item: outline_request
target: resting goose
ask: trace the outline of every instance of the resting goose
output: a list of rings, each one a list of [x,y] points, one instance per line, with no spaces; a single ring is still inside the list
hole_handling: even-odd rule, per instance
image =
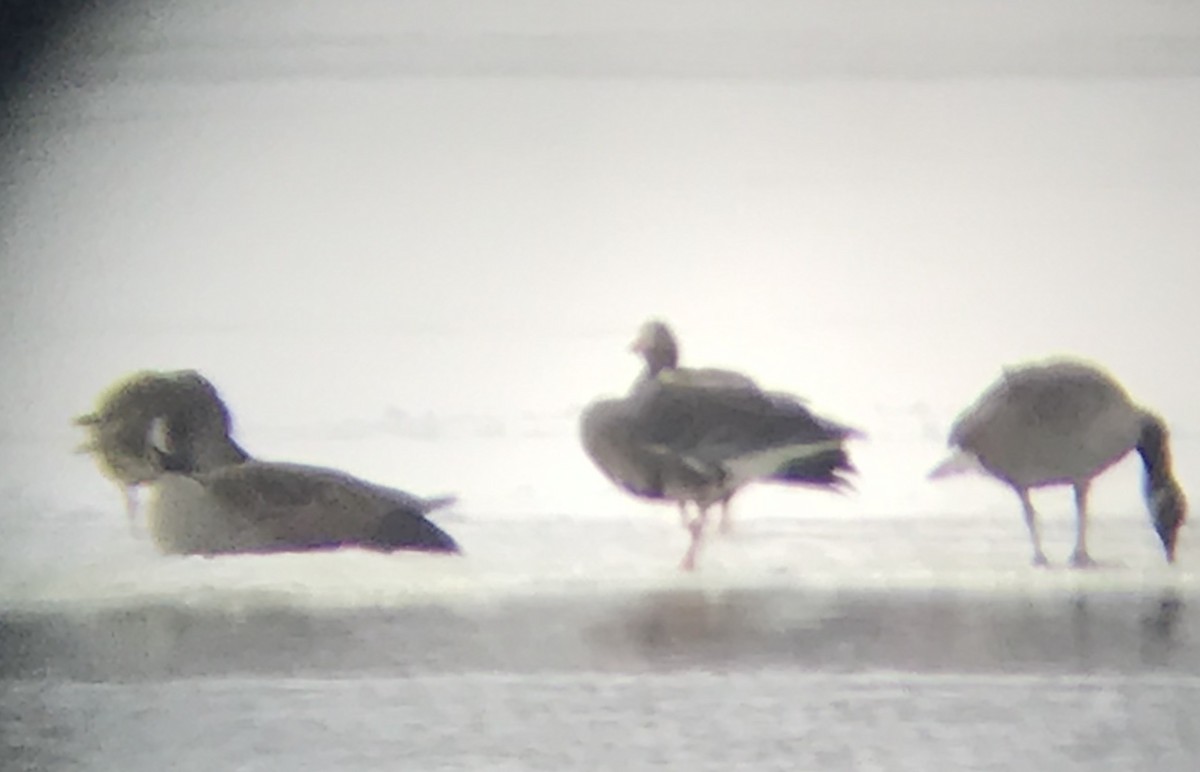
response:
[[[1029,498],[1031,488],[1063,484],[1073,485],[1077,518],[1077,536],[1071,562],[1077,568],[1094,564],[1087,550],[1087,495],[1092,480],[1136,448],[1145,466],[1144,495],[1168,562],[1174,562],[1177,533],[1186,518],[1186,498],[1172,474],[1167,429],[1160,417],[1134,404],[1121,386],[1110,375],[1090,364],[1064,358],[1010,368],[960,416],[950,431],[949,445],[958,450],[930,473],[933,479],[972,469],[980,469],[1013,487],[1020,498],[1032,544],[1034,565],[1045,565],[1047,561],[1041,545],[1036,513]]]
[[[684,368],[679,365],[679,348],[676,337],[668,325],[660,320],[650,320],[643,324],[630,348],[643,358],[645,365],[641,378],[646,381],[660,376],[692,385],[726,388],[740,388],[756,391],[762,391],[754,380],[738,372],[717,368]],[[855,471],[841,446],[816,458],[805,456],[785,464],[766,477],[763,481],[838,489],[849,487],[849,483],[840,473]],[[728,532],[731,524],[730,505],[733,491],[719,502],[721,506],[720,532]],[[803,403],[802,399],[782,393],[775,396],[782,400]],[[681,518],[686,526],[687,520],[685,506],[681,501],[679,505]],[[848,436],[861,437],[860,433],[847,429]]]
[[[683,513],[688,503],[694,504],[698,515],[686,524],[692,539],[680,565],[685,571],[694,569],[709,509],[752,481],[771,478],[785,467],[812,484],[831,488],[846,483],[839,473],[850,470],[843,443],[856,432],[812,414],[801,402],[785,394],[764,392],[742,380],[710,374],[696,375],[673,368],[655,368],[648,356],[648,371],[624,399],[601,399],[587,406],[581,416],[581,440],[586,453],[603,473],[620,488],[645,499],[675,501]]]
[[[401,491],[363,481],[338,471],[313,466],[252,460],[228,434],[228,413],[204,407],[208,398],[172,379],[154,387],[172,396],[147,404],[132,398],[103,404],[91,426],[94,432],[117,432],[110,425],[124,425],[123,434],[141,430],[144,478],[152,490],[146,518],[154,541],[163,553],[200,554],[287,552],[354,546],[388,552],[400,549],[458,553],[457,543],[426,518],[427,513],[453,502],[453,497],[422,499]],[[158,411],[165,404],[176,409]],[[226,459],[227,463],[215,464],[214,459]]]
[[[101,394],[94,412],[74,418],[74,423],[88,431],[89,438],[77,449],[93,456],[102,473],[116,482],[123,494],[127,513],[132,521],[137,512],[137,488],[156,479],[162,471],[147,442],[147,431],[153,418],[162,416],[181,430],[196,433],[210,431],[227,441],[200,443],[205,452],[197,454],[192,463],[197,472],[247,460],[247,454],[230,438],[231,421],[227,407],[211,383],[194,370],[175,371],[142,371],[118,382]]]

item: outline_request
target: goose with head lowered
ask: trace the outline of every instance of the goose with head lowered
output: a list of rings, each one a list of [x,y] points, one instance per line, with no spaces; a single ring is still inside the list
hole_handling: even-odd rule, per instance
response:
[[[137,492],[140,487],[158,478],[162,472],[157,458],[147,443],[147,431],[155,417],[162,417],[178,430],[202,440],[206,431],[213,434],[212,441],[198,441],[192,464],[195,471],[201,472],[246,460],[249,456],[230,438],[231,420],[228,408],[211,382],[194,370],[174,371],[141,371],[119,381],[101,394],[94,412],[74,418],[74,424],[88,431],[88,439],[79,446],[79,451],[92,455],[103,474],[116,482],[123,494],[127,512],[132,522],[138,510]]]
[[[580,425],[582,445],[593,462],[615,485],[641,498],[675,502],[685,514],[688,503],[695,507],[697,515],[685,523],[692,539],[680,567],[694,570],[710,507],[725,502],[748,483],[788,474],[788,480],[836,490],[847,484],[844,474],[852,470],[844,443],[858,432],[814,414],[802,402],[784,393],[763,391],[745,376],[718,370],[686,371],[661,356],[662,349],[646,345],[647,333],[671,332],[660,321],[646,324],[634,345],[647,361],[647,370],[624,398],[598,399],[583,410]]]
[[[228,414],[203,407],[198,393],[181,389],[170,404],[191,405],[191,409],[159,411],[140,405],[122,410],[106,404],[99,413],[109,422],[123,423],[143,432],[142,454],[150,471],[147,521],[155,543],[163,553],[215,555],[219,554],[289,552],[354,547],[387,552],[405,550],[455,553],[461,551],[453,539],[427,518],[428,513],[454,502],[454,497],[422,498],[327,468],[251,459],[230,436]],[[101,421],[93,431],[105,431]],[[228,463],[216,464],[213,459],[225,459]]]
[[[1143,490],[1153,525],[1169,563],[1175,560],[1177,535],[1186,518],[1186,498],[1173,476],[1167,428],[1161,417],[1135,404],[1115,378],[1091,363],[1061,358],[1010,368],[958,417],[950,432],[949,443],[956,451],[929,474],[934,479],[969,470],[980,470],[1008,484],[1019,496],[1032,545],[1034,565],[1047,564],[1029,491],[1042,486],[1072,485],[1076,510],[1076,540],[1070,563],[1078,568],[1094,565],[1087,548],[1088,493],[1091,481],[1135,449],[1144,466]]]

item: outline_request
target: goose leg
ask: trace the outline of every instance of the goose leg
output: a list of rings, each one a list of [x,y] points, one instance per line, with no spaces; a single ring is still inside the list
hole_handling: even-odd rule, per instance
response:
[[[1088,553],[1086,545],[1087,525],[1087,498],[1089,490],[1089,485],[1087,481],[1074,483],[1074,487],[1077,521],[1077,530],[1076,543],[1071,559],[1071,565],[1078,568],[1094,566],[1095,563]]]
[[[1018,493],[1023,507],[1025,520],[1030,536],[1034,552],[1032,563],[1036,566],[1046,566],[1048,562],[1042,548],[1037,522],[1037,514],[1031,502],[1028,489],[1019,489]]]
[[[726,498],[721,500],[721,517],[719,523],[719,532],[722,534],[727,534],[731,532],[731,522],[730,499]]]
[[[679,500],[678,505],[681,525],[686,529],[690,527],[689,519],[687,513],[686,502]]]
[[[690,545],[679,567],[686,572],[695,570],[697,556],[702,540],[708,513],[708,507],[697,504],[698,516],[687,525],[691,535]]]
[[[123,497],[131,531],[137,534],[136,519],[138,507],[137,488],[135,485],[122,486]]]

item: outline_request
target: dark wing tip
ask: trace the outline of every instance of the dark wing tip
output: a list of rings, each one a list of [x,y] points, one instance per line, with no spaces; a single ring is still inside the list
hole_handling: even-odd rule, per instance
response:
[[[396,509],[385,515],[374,540],[390,551],[403,550],[455,554],[461,554],[462,550],[454,539],[431,521],[406,509]]]

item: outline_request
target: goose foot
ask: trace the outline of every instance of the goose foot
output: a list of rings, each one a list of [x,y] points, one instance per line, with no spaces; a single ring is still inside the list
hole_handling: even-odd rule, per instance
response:
[[[1098,565],[1096,561],[1085,551],[1076,550],[1072,555],[1070,561],[1070,565],[1074,568],[1092,568]]]
[[[1034,554],[1032,561],[1033,567],[1043,568],[1048,567],[1049,563],[1044,553],[1039,551]]]

